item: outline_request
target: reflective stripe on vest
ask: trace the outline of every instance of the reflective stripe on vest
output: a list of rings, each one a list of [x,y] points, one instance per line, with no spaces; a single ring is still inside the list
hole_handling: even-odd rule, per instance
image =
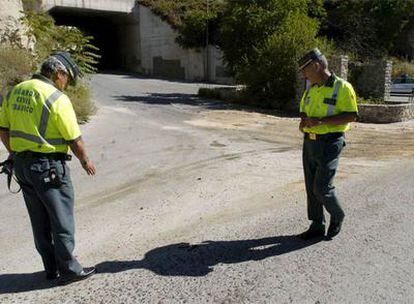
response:
[[[335,84],[333,94],[331,99],[334,101],[333,104],[328,104],[327,116],[331,116],[334,115],[335,106],[336,106],[337,97],[339,90],[340,86],[342,83],[342,81],[338,79],[337,79]]]
[[[63,93],[56,89],[45,102],[43,106],[41,117],[38,128],[39,136],[34,135],[25,133],[26,132],[11,130],[10,133],[10,137],[20,138],[23,139],[34,142],[38,144],[61,145],[68,144],[63,138],[51,138],[45,139],[45,135],[50,114],[53,103],[62,96]]]
[[[46,132],[47,125],[49,118],[51,110],[51,108],[53,104],[63,93],[58,90],[54,91],[51,95],[46,101],[43,107],[42,112],[42,113],[38,129],[41,137],[44,137]]]

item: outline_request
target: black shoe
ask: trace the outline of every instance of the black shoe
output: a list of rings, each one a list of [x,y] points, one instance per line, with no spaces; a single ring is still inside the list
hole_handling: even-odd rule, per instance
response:
[[[59,276],[58,272],[46,272],[46,280],[50,280],[49,281],[57,279]]]
[[[90,268],[85,268],[78,274],[61,275],[58,280],[57,284],[60,285],[64,285],[72,283],[78,281],[83,280],[91,276],[96,273],[96,268],[94,267],[88,267]]]
[[[309,229],[306,231],[297,236],[303,240],[308,240],[317,238],[321,238],[325,236],[325,226],[315,227],[314,227],[311,225]]]
[[[338,222],[331,222],[328,229],[327,236],[330,238],[332,238],[339,234],[339,233],[341,230],[342,225],[342,221]]]

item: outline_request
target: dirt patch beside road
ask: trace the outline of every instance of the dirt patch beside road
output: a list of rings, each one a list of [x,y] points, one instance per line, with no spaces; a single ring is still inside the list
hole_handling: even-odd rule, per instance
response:
[[[300,149],[301,147],[301,134],[298,130],[299,118],[287,118],[257,113],[226,110],[216,111],[207,111],[203,113],[204,119],[199,119],[187,121],[188,124],[202,128],[247,131],[245,132],[251,134],[252,139],[273,143],[284,144],[290,147]],[[351,129],[347,134],[347,141],[352,148],[344,150],[344,157],[356,158],[381,159],[408,157],[414,156],[414,121],[404,122],[384,125],[359,123],[353,123]]]

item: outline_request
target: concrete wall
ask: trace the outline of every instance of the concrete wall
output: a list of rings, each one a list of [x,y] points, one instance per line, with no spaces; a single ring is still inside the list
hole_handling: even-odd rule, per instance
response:
[[[142,68],[146,74],[161,77],[182,79],[191,80],[202,80],[204,77],[203,53],[185,50],[178,46],[175,40],[177,33],[173,30],[169,24],[161,20],[160,17],[152,13],[150,9],[139,5],[141,48],[141,56]]]
[[[118,45],[120,52],[122,67],[123,68],[130,71],[142,72],[141,40],[140,27],[139,12],[134,8],[132,12],[117,26],[118,38]]]
[[[120,13],[119,21],[115,24],[118,40],[114,42],[114,46],[121,57],[121,68],[157,77],[172,79],[179,79],[191,81],[199,81],[206,80],[226,84],[235,82],[223,63],[221,51],[213,46],[209,46],[208,50],[204,49],[198,50],[187,50],[180,47],[175,41],[178,34],[169,24],[153,13],[149,8],[139,5],[133,0],[42,0],[42,6],[46,11],[55,8],[61,10],[65,8],[72,11],[77,10],[90,10],[94,14],[103,14],[107,11]]]
[[[87,9],[96,10],[106,11],[119,12],[130,13],[134,7],[136,2],[135,0],[42,0],[42,8],[45,10],[49,10],[54,7],[67,7]]]
[[[140,33],[141,41],[141,60],[143,72],[153,76],[194,81],[208,80],[213,82],[224,83],[232,83],[233,81],[223,64],[222,59],[222,52],[211,45],[208,50],[208,58],[205,48],[199,51],[182,49],[175,41],[178,34],[174,31],[170,25],[151,12],[151,10],[143,6],[139,6]],[[208,72],[208,77],[205,76]],[[208,63],[208,70],[206,66]]]
[[[225,65],[223,59],[223,52],[218,48],[214,46],[209,46],[209,53],[208,51],[209,59],[208,80],[214,82],[222,84],[234,84],[235,81],[230,72]]]

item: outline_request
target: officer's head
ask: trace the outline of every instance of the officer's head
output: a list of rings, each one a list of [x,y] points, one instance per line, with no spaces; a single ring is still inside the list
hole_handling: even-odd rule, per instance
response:
[[[319,82],[319,81],[322,76],[324,72],[328,70],[328,63],[326,57],[322,54],[320,50],[316,48],[314,48],[303,56],[298,62],[299,66],[299,70],[305,78],[309,80],[311,83],[315,83]]]
[[[60,90],[64,90],[69,85],[76,85],[77,79],[83,76],[79,68],[76,64],[71,57],[69,53],[65,52],[58,52],[54,53],[44,61],[41,67],[41,74],[46,77],[52,80],[55,84]]]

